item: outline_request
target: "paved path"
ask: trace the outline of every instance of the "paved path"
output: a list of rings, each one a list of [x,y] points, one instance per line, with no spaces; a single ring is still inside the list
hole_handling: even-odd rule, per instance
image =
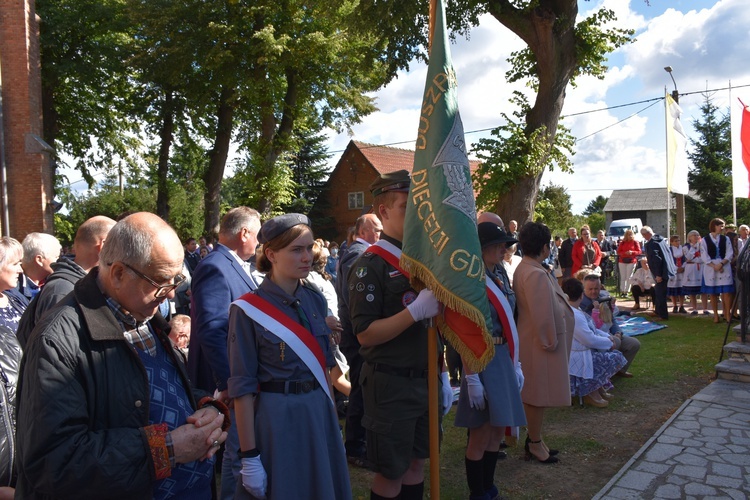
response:
[[[656,433],[593,499],[750,499],[750,384],[721,380],[716,380],[684,403]]]

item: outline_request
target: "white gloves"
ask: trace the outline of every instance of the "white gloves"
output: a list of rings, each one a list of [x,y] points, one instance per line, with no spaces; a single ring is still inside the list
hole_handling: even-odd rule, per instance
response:
[[[412,303],[406,306],[415,322],[434,317],[438,315],[440,311],[440,304],[429,289],[423,289]]]
[[[267,475],[261,461],[260,456],[256,457],[248,458],[241,458],[241,477],[244,488],[253,496],[258,499],[265,499],[267,487]]]
[[[453,390],[450,384],[449,373],[445,371],[441,373],[441,377],[442,405],[443,415],[447,415],[453,403]]]
[[[484,410],[485,406],[485,400],[486,396],[484,387],[480,379],[478,374],[472,374],[470,375],[466,375],[467,386],[470,405],[473,408],[480,410]]]
[[[519,388],[520,392],[523,388],[524,383],[525,379],[523,373],[520,362],[515,364],[515,366],[514,366],[518,384]]]

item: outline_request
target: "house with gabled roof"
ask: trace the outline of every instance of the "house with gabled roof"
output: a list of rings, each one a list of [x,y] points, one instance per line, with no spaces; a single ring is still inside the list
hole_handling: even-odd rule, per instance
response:
[[[310,213],[316,237],[320,237],[341,243],[346,237],[348,229],[353,226],[359,216],[370,211],[373,198],[368,187],[377,176],[403,169],[412,172],[414,160],[414,151],[395,147],[377,145],[351,140],[336,165]],[[470,169],[472,173],[479,167],[479,161],[470,160]]]

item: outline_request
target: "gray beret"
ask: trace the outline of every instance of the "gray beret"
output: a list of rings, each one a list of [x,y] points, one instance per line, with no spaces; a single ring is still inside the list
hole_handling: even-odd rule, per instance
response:
[[[303,224],[311,227],[310,219],[305,215],[297,213],[291,213],[278,216],[266,221],[262,226],[258,234],[258,239],[259,243],[264,244],[285,232],[296,225]]]

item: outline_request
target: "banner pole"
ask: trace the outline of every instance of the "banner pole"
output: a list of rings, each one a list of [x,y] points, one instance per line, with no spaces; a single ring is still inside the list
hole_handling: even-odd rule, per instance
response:
[[[437,329],[434,323],[434,318],[431,318],[428,329],[428,385],[430,456],[430,498],[436,499],[440,499],[440,478],[439,467],[440,463],[439,430],[439,416],[438,412],[440,405],[438,398],[438,386],[439,374],[437,373],[438,365],[438,354]]]
[[[437,351],[437,330],[433,317],[429,321],[428,336],[428,396],[429,412],[430,474],[430,498],[440,499],[440,467],[439,420],[438,409],[440,405],[438,399],[438,385],[439,375],[437,371],[438,366]],[[437,0],[429,0],[429,24],[428,55],[431,51],[437,13]]]

